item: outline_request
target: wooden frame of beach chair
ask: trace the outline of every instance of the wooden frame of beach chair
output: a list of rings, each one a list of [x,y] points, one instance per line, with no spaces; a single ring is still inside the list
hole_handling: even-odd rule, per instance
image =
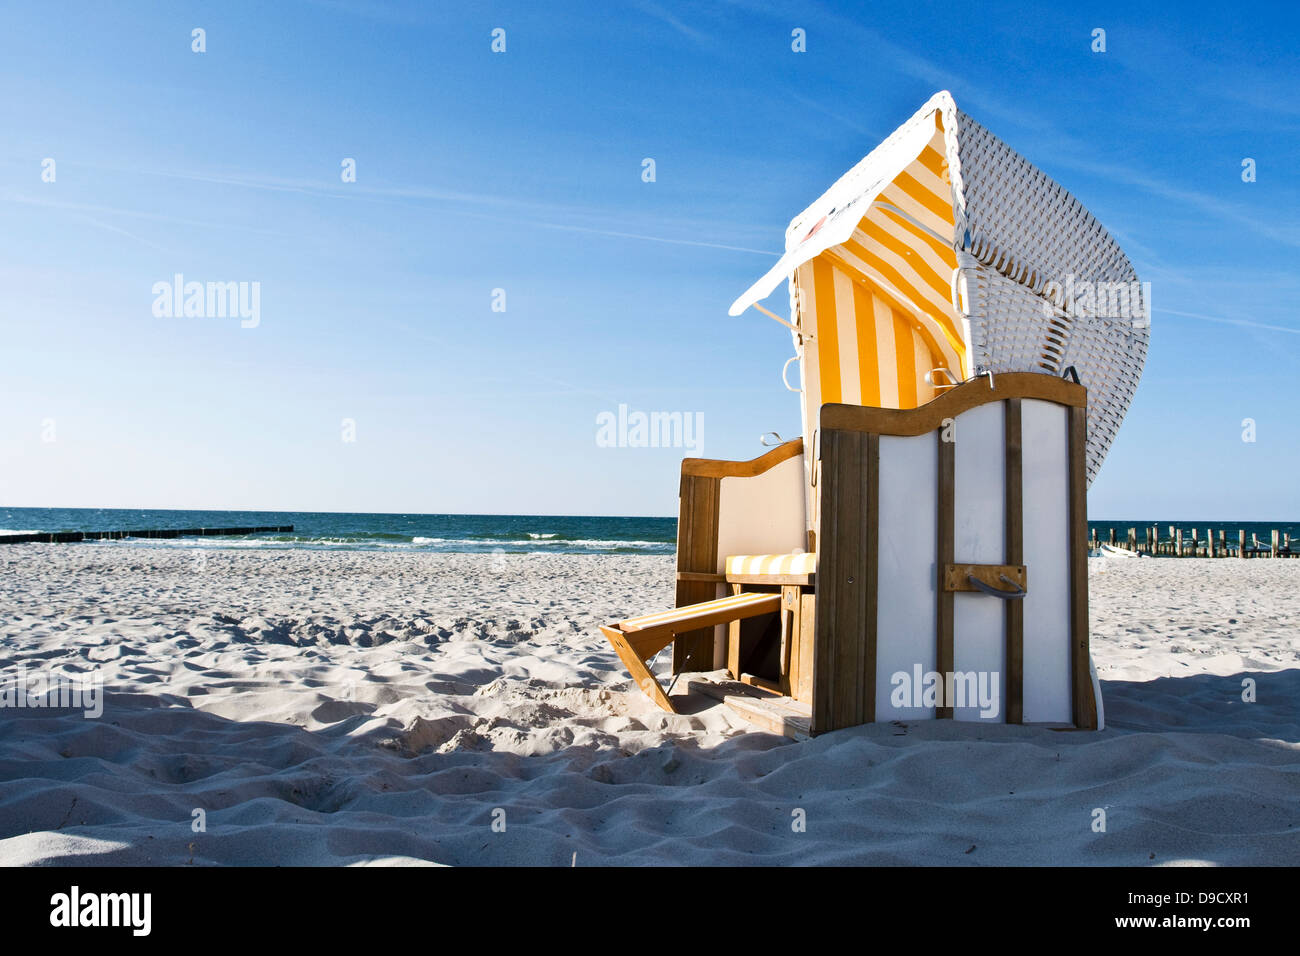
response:
[[[1090,728],[1102,725],[1100,689],[1087,650],[1086,493],[1133,397],[1146,353],[1148,297],[1121,248],[1074,197],[964,113],[945,91],[937,95],[789,224],[782,259],[731,306],[733,316],[753,305],[789,328],[799,366],[801,395],[804,437],[745,464],[688,459],[682,466],[673,673],[724,668],[749,697],[723,696],[748,718],[797,737],[881,719],[972,718],[970,702],[955,692],[957,675],[1006,678],[994,707],[980,707],[978,718]],[[643,687],[650,644],[632,648],[635,620],[604,629],[621,654],[636,657]],[[748,645],[768,646],[779,633],[776,672],[752,673]],[[790,321],[757,305],[785,279],[790,285]],[[726,617],[726,608],[763,608],[763,594],[780,596],[776,611]],[[1098,310],[1098,296],[1120,294],[1125,312]],[[901,693],[910,668],[923,690],[913,698]],[[657,684],[647,689],[666,710],[673,703]],[[937,697],[931,675],[945,681]]]
[[[832,404],[820,408],[820,535],[802,570],[766,569],[783,555],[733,557],[717,572],[719,512],[746,493],[722,479],[753,480],[800,453],[802,442],[792,442],[750,463],[689,459],[683,464],[674,673],[712,670],[717,643],[712,627],[727,624],[725,665],[732,680],[772,691],[772,696],[726,697],[746,717],[797,737],[881,720],[941,718],[977,719],[974,705],[939,695],[934,704],[896,701],[898,674],[1001,674],[997,721],[1093,729],[1098,725],[1099,690],[1091,667],[1087,619],[1085,389],[1064,379],[1037,373],[1012,373],[962,384],[919,408],[903,410]],[[749,675],[740,666],[741,629],[760,615],[778,615],[782,649],[776,675]],[[637,640],[638,619],[603,629],[616,647]],[[641,668],[639,683],[666,711],[674,708],[658,683]],[[735,613],[712,596],[723,584],[732,590]],[[668,643],[661,637],[636,652],[648,657]]]

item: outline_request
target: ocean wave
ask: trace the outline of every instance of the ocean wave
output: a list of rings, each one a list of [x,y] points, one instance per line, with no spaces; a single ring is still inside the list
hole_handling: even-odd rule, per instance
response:
[[[471,546],[478,550],[492,551],[494,547],[517,546],[528,546],[547,549],[582,548],[608,549],[619,548],[637,549],[658,548],[674,549],[674,542],[646,540],[550,538],[522,538],[518,537],[504,538],[495,537],[491,538],[474,536],[459,538],[431,538],[415,537],[411,543],[414,547],[436,545],[438,550],[454,550],[454,546]]]
[[[457,538],[429,539],[433,540],[487,542],[517,542],[522,541],[539,542],[578,543],[596,539],[584,538],[575,533],[553,532],[538,532],[518,530],[502,530],[481,532],[465,531]],[[663,538],[652,543],[673,545],[676,538]]]

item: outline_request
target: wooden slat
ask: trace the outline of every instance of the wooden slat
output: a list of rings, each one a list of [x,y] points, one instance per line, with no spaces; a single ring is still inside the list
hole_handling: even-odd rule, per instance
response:
[[[827,485],[833,482],[838,493],[833,496],[835,511],[834,540],[823,545],[836,556],[841,571],[834,583],[838,597],[830,602],[831,618],[835,621],[834,650],[836,661],[832,722],[834,728],[853,726],[863,721],[860,703],[861,647],[865,610],[862,599],[866,577],[874,569],[865,567],[856,557],[860,555],[861,526],[865,518],[865,502],[859,491],[868,453],[863,436],[836,435],[842,452],[833,466]]]
[[[838,459],[847,454],[840,440],[841,432],[832,433],[822,430],[820,436],[820,461],[812,464],[818,470],[820,491],[819,542],[819,565],[822,576],[818,593],[818,611],[814,641],[814,681],[811,728],[814,735],[836,729],[834,709],[835,683],[840,664],[835,643],[837,605],[842,600],[840,583],[846,573],[838,554],[832,554],[833,546],[838,543],[840,517],[835,506],[839,496],[838,473],[843,467]],[[857,450],[858,443],[851,440],[849,450]]]
[[[821,524],[813,678],[812,733],[817,734],[874,720],[875,712],[877,597],[877,557],[879,510],[879,435],[822,429]]]
[[[781,599],[780,594],[754,593],[720,599],[680,610],[688,616],[678,616],[659,621],[642,621],[638,619],[630,619],[619,624],[619,628],[635,641],[645,640],[665,634],[680,635],[699,628],[711,628],[716,625],[776,612],[780,609]]]
[[[1024,560],[1023,525],[1023,467],[1021,398],[1007,400],[1005,407],[1005,561],[1011,565],[1022,565]],[[1007,669],[1006,692],[1006,722],[1012,724],[1023,723],[1023,668],[1024,609],[1022,601],[1010,601],[1006,603],[1005,617],[1006,663]]]
[[[807,712],[798,711],[784,705],[785,701],[793,704],[789,698],[771,699],[758,699],[745,696],[735,695],[724,698],[726,706],[748,721],[767,731],[797,740],[806,740],[811,735],[810,716]]]
[[[678,571],[675,578],[679,582],[693,582],[715,584],[713,585],[726,583],[727,579],[725,573],[715,572],[704,572]]]
[[[871,433],[868,437],[865,498],[868,505],[862,545],[864,570],[866,574],[866,596],[861,612],[866,620],[861,650],[863,692],[861,722],[875,721],[876,686],[878,579],[880,436]]]
[[[727,573],[724,578],[728,583],[754,585],[781,585],[810,586],[815,584],[815,573],[788,574],[776,573],[749,574],[743,573]]]
[[[692,622],[714,612],[727,608],[745,606],[769,597],[768,592],[748,592],[735,591],[732,595],[685,607],[675,607],[669,610],[649,613],[625,619],[617,625],[626,632],[643,631],[655,625],[670,623],[684,624],[689,627]]]
[[[693,680],[688,680],[688,693],[701,693],[720,702],[729,696],[746,696],[758,699],[769,699],[779,695],[761,688],[734,680],[718,680],[702,675]]]
[[[741,635],[741,624],[739,620],[728,623],[726,669],[733,679],[737,679],[741,676],[740,663]],[[730,594],[741,594],[741,585],[730,585]]]
[[[674,636],[672,629],[661,629],[645,632],[624,632],[620,628],[619,632],[628,647],[644,661],[648,660],[657,654],[673,640]]]
[[[801,437],[784,443],[754,460],[741,462],[693,458],[684,459],[682,463],[682,475],[719,479],[723,477],[754,477],[787,460],[803,453],[803,441]]]
[[[799,658],[798,680],[792,695],[801,702],[810,704],[813,699],[813,682],[815,639],[816,603],[815,594],[804,591],[801,597],[800,610],[799,640],[795,650]]]
[[[691,475],[684,472],[681,479],[677,552],[677,572],[715,574],[719,573],[717,547],[721,478]],[[713,670],[713,636],[712,629],[700,629],[678,635],[673,647],[673,673]],[[692,605],[714,599],[717,595],[716,582],[697,580],[678,580],[676,586],[676,606]]]
[[[797,646],[799,638],[800,616],[800,588],[796,586],[784,586],[782,590],[780,664],[780,689],[783,694],[793,697],[797,688],[799,663]]]
[[[1035,398],[1074,408],[1083,408],[1086,404],[1086,389],[1053,375],[1036,373],[1000,373],[995,376],[994,388],[990,388],[986,377],[964,383],[944,392],[931,401],[914,409],[890,409],[831,403],[822,406],[819,417],[821,430],[848,430],[882,435],[917,436],[941,428],[944,419],[953,418],[970,409],[992,402],[1015,398]]]
[[[671,713],[675,710],[668,696],[645,664],[641,652],[631,646],[625,634],[616,627],[601,626],[601,630],[615,650],[630,675],[641,690],[649,696],[663,709]],[[660,649],[672,639],[670,635],[668,639],[660,643]]]
[[[955,430],[949,433],[954,440],[944,440],[946,429],[940,428],[938,432],[937,519],[937,568],[942,569],[954,561],[955,540]],[[954,595],[949,588],[936,587],[936,669],[941,675],[954,672]],[[954,716],[951,702],[945,700],[944,705],[936,708],[936,718],[950,719]]]
[[[747,673],[742,673],[739,679],[740,683],[760,688],[771,692],[782,696],[783,692],[779,682],[775,682],[763,677]]]
[[[1075,726],[1080,729],[1097,729],[1097,714],[1089,667],[1088,580],[1086,542],[1087,536],[1086,471],[1085,455],[1086,443],[1086,407],[1071,407],[1069,411],[1069,563],[1071,575],[1071,656],[1072,712]]]

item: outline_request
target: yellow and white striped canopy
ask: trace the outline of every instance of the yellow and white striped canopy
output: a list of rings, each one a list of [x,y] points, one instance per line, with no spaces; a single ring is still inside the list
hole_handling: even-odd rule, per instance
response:
[[[882,146],[891,173],[878,179],[869,192],[835,206],[792,242],[783,259],[731,307],[734,315],[771,292],[787,275],[792,277],[798,338],[802,348],[805,405],[811,409],[833,402],[910,409],[931,399],[935,391],[925,378],[933,369],[947,368],[949,383],[968,377],[966,339],[962,319],[952,304],[952,277],[956,267],[952,189],[948,178],[942,114],[935,109],[924,124],[913,124]]]
[[[954,384],[985,372],[1028,371],[1062,375],[1070,367],[1088,390],[1087,475],[1092,482],[1135,394],[1149,342],[1149,298],[1124,251],[1074,196],[958,108],[946,90],[933,98],[790,223],[782,258],[730,307],[733,316],[762,301],[787,279],[791,285],[791,332],[801,365],[805,437],[814,449],[820,405],[833,402],[908,410],[933,399],[936,385]],[[1136,308],[1098,316],[1060,292],[1065,287],[1091,289],[1098,283],[1124,290]]]

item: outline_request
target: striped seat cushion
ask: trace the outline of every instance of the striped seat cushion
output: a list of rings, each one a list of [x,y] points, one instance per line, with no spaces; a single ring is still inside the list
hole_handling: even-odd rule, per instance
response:
[[[815,552],[799,553],[755,555],[729,555],[726,560],[726,574],[731,575],[788,574],[811,574],[816,572],[817,557]]]

